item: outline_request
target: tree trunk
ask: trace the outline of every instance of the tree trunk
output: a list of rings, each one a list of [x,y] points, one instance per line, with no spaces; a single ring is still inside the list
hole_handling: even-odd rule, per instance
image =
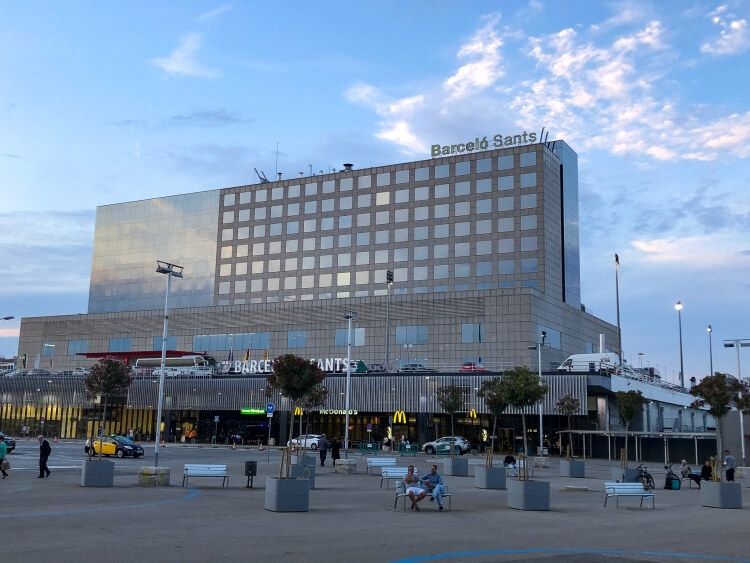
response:
[[[629,428],[629,424],[630,423],[626,424],[625,435],[625,453],[624,468],[628,468],[628,459],[629,461],[628,452],[628,448]]]
[[[717,450],[718,450],[716,458],[716,474],[712,480],[718,481],[722,481],[722,459],[723,452],[722,429],[722,423],[721,419],[717,417],[716,419],[717,425],[716,434],[717,432]],[[738,415],[743,416],[742,411],[740,411]],[[745,438],[741,437],[743,439]]]
[[[105,399],[103,408],[102,423],[100,430],[100,444],[99,459],[101,459],[103,447],[104,440],[103,440],[105,432],[106,413],[107,403],[106,399]]]
[[[525,413],[522,413],[522,428],[523,434],[524,456],[526,456],[528,451],[527,442],[527,431],[526,426]]]
[[[572,428],[571,417],[569,414],[567,418],[568,420],[568,431],[569,429],[568,435],[569,441],[570,455],[572,459],[573,453],[573,444],[571,430]]]
[[[494,452],[495,440],[497,421],[497,415],[495,415],[493,419],[493,423],[491,441],[491,447],[490,454],[488,457],[488,462],[487,467],[492,469],[493,465],[493,460]]]
[[[454,421],[454,416],[452,412],[451,414],[451,440],[450,445],[451,443],[451,448],[450,455],[452,459],[455,458],[455,442]]]

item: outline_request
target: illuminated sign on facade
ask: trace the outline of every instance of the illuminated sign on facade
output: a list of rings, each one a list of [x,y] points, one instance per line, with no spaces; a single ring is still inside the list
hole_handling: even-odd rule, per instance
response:
[[[539,135],[533,132],[530,133],[524,130],[522,134],[507,135],[505,136],[499,133],[492,136],[488,139],[488,137],[476,138],[470,141],[456,144],[446,145],[435,144],[431,145],[431,157],[437,157],[446,156],[484,150],[511,147],[536,143],[537,141],[542,142],[546,141],[544,127]]]

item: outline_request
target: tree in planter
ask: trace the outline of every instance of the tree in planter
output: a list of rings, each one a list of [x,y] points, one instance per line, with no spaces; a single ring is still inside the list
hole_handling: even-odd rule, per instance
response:
[[[569,431],[572,429],[571,422],[571,417],[579,412],[580,406],[580,400],[568,393],[556,400],[555,406],[555,410],[562,415],[567,417],[568,427]],[[570,431],[568,434],[569,439],[567,459],[571,459],[572,453],[572,437]],[[561,442],[560,440],[562,447],[562,439]]]
[[[620,421],[625,427],[625,456],[623,468],[627,468],[628,462],[628,448],[629,426],[634,416],[642,411],[644,400],[642,393],[639,391],[618,391],[616,394],[616,401],[618,409]]]
[[[506,372],[501,378],[499,392],[509,406],[521,410],[524,451],[524,456],[528,451],[526,421],[523,409],[533,406],[539,403],[547,393],[549,389],[548,385],[542,382],[538,375],[525,366],[518,366]],[[524,474],[528,465],[524,462]]]
[[[451,431],[450,454],[451,458],[455,458],[455,443],[454,420],[454,415],[459,412],[465,409],[464,400],[462,391],[460,387],[452,385],[444,386],[437,389],[437,402],[444,411],[450,415],[451,425]]]
[[[312,392],[315,387],[320,385],[325,377],[325,373],[314,363],[307,359],[291,354],[285,354],[274,359],[272,372],[267,376],[267,386],[270,391],[277,391],[290,400],[292,413],[295,406],[303,407],[303,400]],[[289,477],[289,461],[291,453],[290,446],[282,457],[279,478]],[[290,427],[289,439],[291,443],[293,435],[293,423]],[[302,462],[301,456],[298,463]]]
[[[132,370],[123,362],[113,358],[101,358],[89,371],[83,381],[87,396],[92,400],[99,396],[102,407],[102,421],[100,429],[100,444],[103,443],[107,407],[119,404],[126,398],[128,389],[133,379]],[[89,449],[89,460],[93,455],[95,436],[92,428],[91,445]],[[102,448],[100,445],[99,458],[100,460]]]
[[[717,448],[716,465],[719,469],[713,475],[713,481],[721,481],[721,463],[723,451],[722,436],[722,418],[733,408],[740,410],[740,416],[750,412],[750,388],[744,383],[739,380],[724,373],[716,372],[715,374],[704,378],[701,382],[690,389],[690,394],[698,398],[690,405],[695,408],[708,407],[708,412],[716,419]]]
[[[497,423],[498,417],[503,414],[508,407],[507,401],[502,392],[502,385],[501,378],[495,377],[482,383],[478,392],[477,396],[483,399],[488,409],[493,416],[493,422],[491,440],[491,446],[486,456],[486,468],[493,468],[493,460]]]

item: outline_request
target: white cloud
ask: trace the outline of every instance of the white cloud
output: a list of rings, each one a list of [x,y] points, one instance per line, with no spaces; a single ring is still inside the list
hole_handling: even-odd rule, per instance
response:
[[[205,21],[213,19],[218,16],[224,13],[231,11],[233,5],[229,4],[225,4],[207,12],[203,13],[196,17],[196,21]]]
[[[6,327],[8,328],[2,327],[4,328],[0,328],[0,338],[8,338],[19,337],[20,333],[20,327]]]
[[[747,21],[729,12],[727,5],[720,5],[707,15],[712,23],[719,28],[719,36],[714,39],[703,44],[699,50],[703,53],[718,56],[728,56],[742,53],[750,47],[750,36],[747,29]]]
[[[203,78],[212,78],[219,75],[218,71],[205,66],[196,60],[196,55],[202,44],[202,37],[198,34],[192,33],[183,38],[179,46],[166,58],[157,58],[150,61],[155,65],[160,68],[169,75],[178,75]]]
[[[484,17],[485,23],[472,37],[469,41],[461,46],[456,57],[460,59],[466,59],[470,61],[457,69],[455,73],[446,80],[443,86],[449,94],[449,100],[453,101],[460,100],[477,93],[494,84],[503,74],[501,49],[503,42],[495,29],[500,18],[499,14]]]
[[[382,128],[375,136],[380,139],[390,141],[411,152],[426,152],[427,148],[425,144],[412,132],[408,123],[402,120],[390,123]]]
[[[728,232],[723,234],[715,234],[703,236],[689,236],[669,238],[639,239],[631,241],[631,246],[636,252],[632,260],[646,263],[667,265],[672,264],[679,264],[684,268],[690,270],[707,270],[713,268],[735,266],[739,267],[738,258],[746,247],[743,240],[737,237],[736,233]],[[750,258],[746,258],[745,262],[750,262]]]

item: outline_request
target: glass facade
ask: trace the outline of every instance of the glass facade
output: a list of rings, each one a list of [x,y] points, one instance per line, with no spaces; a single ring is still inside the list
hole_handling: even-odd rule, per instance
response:
[[[563,300],[574,307],[579,307],[581,298],[580,289],[579,211],[578,200],[578,156],[566,143],[558,140],[555,144],[554,153],[561,160],[560,169],[561,182],[560,191],[562,202],[561,217],[562,221],[564,284]]]

